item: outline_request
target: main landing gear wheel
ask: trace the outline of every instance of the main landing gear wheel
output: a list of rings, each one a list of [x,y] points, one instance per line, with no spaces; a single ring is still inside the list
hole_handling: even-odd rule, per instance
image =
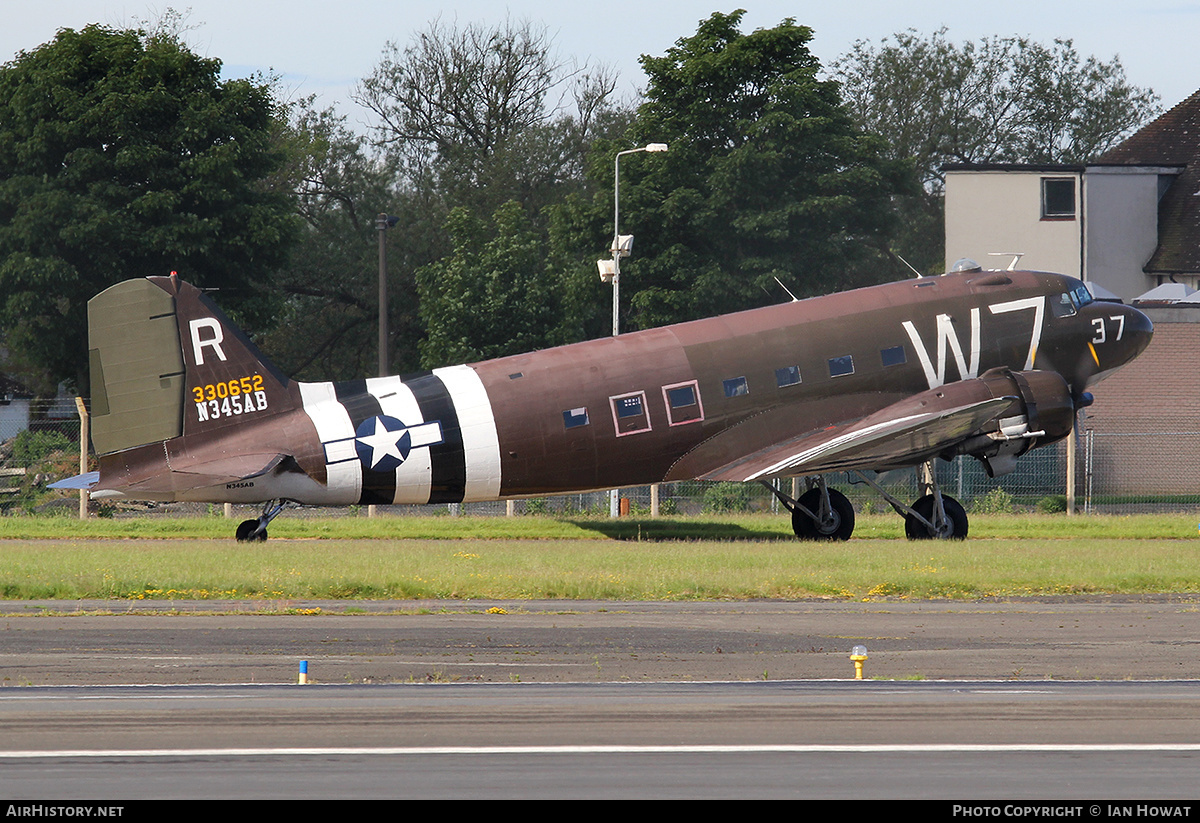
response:
[[[268,535],[266,529],[259,530],[259,520],[255,519],[243,521],[236,529],[235,535],[237,542],[261,542],[266,540]]]
[[[845,495],[833,489],[828,489],[828,509],[822,510],[822,489],[814,488],[801,495],[797,501],[799,505],[792,509],[792,520],[793,530],[798,538],[813,540],[848,540],[853,533],[855,522],[853,506]],[[816,519],[808,515],[805,510],[816,515]]]
[[[937,503],[935,495],[929,493],[912,504],[912,512],[905,517],[905,532],[908,539],[965,539],[968,533],[968,519],[965,511],[961,504],[953,498],[945,495],[941,496],[944,518],[937,518]]]

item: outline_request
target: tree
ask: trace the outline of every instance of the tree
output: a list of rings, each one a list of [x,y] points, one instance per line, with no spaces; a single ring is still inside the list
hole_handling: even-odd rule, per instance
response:
[[[1104,63],[1094,57],[1081,58],[1070,40],[1056,40],[1049,47],[1021,37],[994,37],[959,45],[949,41],[943,28],[926,38],[910,30],[884,39],[878,46],[862,40],[833,65],[833,75],[841,84],[846,101],[859,126],[885,137],[888,158],[912,159],[924,191],[897,203],[907,230],[897,242],[898,250],[926,272],[941,271],[943,259],[942,167],[949,164],[1014,163],[1045,164],[1080,164],[1112,147],[1158,112],[1157,94],[1128,84],[1118,57]]]
[[[940,166],[950,163],[1080,164],[1113,146],[1159,111],[1157,94],[1128,84],[1118,57],[1104,63],[1094,57],[1082,59],[1069,40],[1057,40],[1049,47],[1021,37],[995,37],[957,45],[947,40],[945,28],[925,39],[910,29],[876,45],[861,40],[833,68],[849,107],[860,125],[885,137],[891,157],[915,158],[926,187],[939,190],[943,181]]]
[[[561,305],[560,292],[546,286],[552,253],[553,208],[571,196],[586,193],[591,182],[585,172],[599,136],[621,132],[631,113],[611,99],[616,80],[604,69],[568,68],[556,59],[544,27],[509,21],[494,27],[448,27],[436,20],[404,48],[391,44],[374,72],[359,85],[357,100],[376,115],[375,141],[397,167],[403,202],[394,213],[409,224],[409,230],[388,232],[418,275],[420,317],[426,336],[419,348],[426,367],[575,340],[576,318],[530,302],[546,300]]]
[[[295,197],[296,210],[303,222],[289,266],[275,277],[276,289],[281,295],[278,324],[262,341],[284,373],[306,380],[329,380],[373,374],[377,367],[377,322],[378,232],[375,218],[381,211],[401,215],[403,220],[384,236],[388,244],[389,296],[388,327],[395,359],[393,372],[419,369],[418,342],[421,337],[414,272],[435,254],[424,241],[433,236],[423,208],[410,193],[396,188],[396,169],[374,153],[364,136],[347,127],[346,118],[328,109],[314,110],[311,98],[294,103],[286,140],[288,163],[284,174]]]
[[[813,295],[878,280],[892,220],[890,200],[905,180],[903,164],[883,160],[881,141],[858,129],[842,105],[836,82],[819,80],[820,63],[807,49],[813,33],[789,19],[775,27],[744,34],[737,29],[743,12],[715,13],[660,57],[643,56],[641,62],[648,76],[646,99],[618,149],[658,142],[669,143],[668,153],[631,159],[621,165],[621,231],[638,235],[634,255],[622,264],[623,327],[647,327],[787,300],[776,278],[797,295]],[[606,179],[611,193],[612,151],[592,168],[595,181]]]
[[[255,326],[266,317],[269,300],[260,279],[283,264],[295,227],[287,191],[269,185],[281,162],[275,106],[266,84],[243,80],[220,81],[220,61],[196,56],[171,35],[89,26],[80,31],[61,30],[54,40],[0,67],[0,325],[11,361],[26,366],[51,384],[69,378],[86,388],[86,300],[105,287],[128,278],[176,271],[199,285],[236,293],[242,321]]]
[[[427,368],[521,353],[543,346],[554,320],[552,288],[546,275],[544,243],[533,229],[520,204],[511,200],[496,211],[488,225],[462,206],[452,212],[447,226],[455,244],[452,254],[421,269],[417,275],[420,292],[420,304],[426,335],[420,346],[423,363]]]
[[[510,21],[490,28],[475,24],[449,28],[436,19],[403,49],[391,42],[372,74],[360,82],[356,100],[375,114],[377,143],[399,158],[408,179],[427,184],[447,199],[448,209],[462,205],[486,216],[509,199],[522,202],[531,216],[560,196],[559,189],[581,179],[583,160],[594,128],[605,121],[616,80],[604,69],[568,69],[553,56],[552,42],[544,27]]]

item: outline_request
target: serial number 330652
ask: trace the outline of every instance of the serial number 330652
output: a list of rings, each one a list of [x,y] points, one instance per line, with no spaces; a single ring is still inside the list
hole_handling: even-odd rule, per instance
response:
[[[200,421],[214,419],[264,410],[267,406],[266,394],[262,375],[249,376],[192,387],[194,397]]]

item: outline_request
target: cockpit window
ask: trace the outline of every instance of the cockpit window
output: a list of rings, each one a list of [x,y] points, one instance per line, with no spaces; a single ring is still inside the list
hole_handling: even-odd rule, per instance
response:
[[[1057,317],[1066,317],[1074,315],[1078,309],[1094,301],[1094,298],[1086,285],[1081,282],[1076,281],[1076,285],[1072,287],[1070,291],[1060,294],[1050,299],[1052,313]]]
[[[1087,286],[1081,283],[1073,292],[1074,297],[1077,305],[1081,307],[1093,302],[1094,298]]]
[[[1052,312],[1055,317],[1068,317],[1076,314],[1076,304],[1073,293],[1062,293],[1054,297],[1050,298],[1050,303]]]

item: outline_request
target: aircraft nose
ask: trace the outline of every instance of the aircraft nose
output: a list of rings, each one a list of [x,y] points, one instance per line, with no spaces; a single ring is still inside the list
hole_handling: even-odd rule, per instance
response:
[[[1120,304],[1105,305],[1102,313],[1092,319],[1093,336],[1090,343],[1091,353],[1095,366],[1086,380],[1087,385],[1095,383],[1114,370],[1133,360],[1147,348],[1153,336],[1153,323],[1145,314],[1133,307]]]
[[[1137,309],[1130,306],[1121,306],[1122,311],[1125,318],[1123,339],[1116,341],[1120,344],[1114,354],[1120,365],[1135,358],[1143,352],[1149,344],[1153,335],[1153,324],[1149,317]]]

